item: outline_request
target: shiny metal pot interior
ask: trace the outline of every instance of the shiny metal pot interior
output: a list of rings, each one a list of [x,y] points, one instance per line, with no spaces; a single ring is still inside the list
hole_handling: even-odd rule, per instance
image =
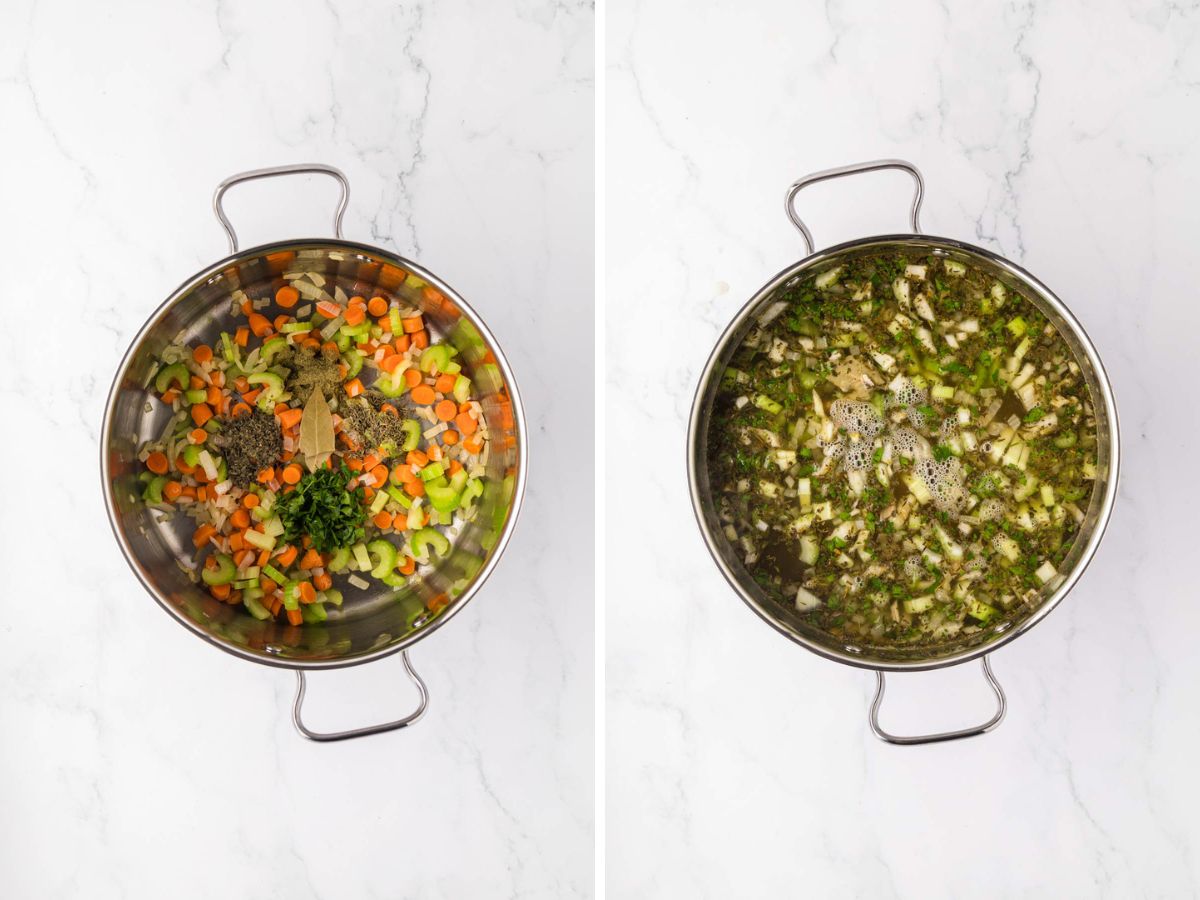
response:
[[[918,743],[969,736],[997,726],[1005,713],[1005,698],[989,667],[986,654],[1022,634],[1046,616],[1074,586],[1096,551],[1110,517],[1116,493],[1119,464],[1118,420],[1112,389],[1095,347],[1071,312],[1044,284],[1015,264],[987,250],[950,239],[920,235],[919,210],[924,188],[919,172],[910,164],[899,160],[884,160],[816,173],[793,183],[787,194],[787,213],[803,236],[810,254],[776,275],[747,302],[722,334],[700,378],[689,426],[688,463],[692,502],[701,532],[718,567],[735,591],[764,621],[795,642],[826,658],[877,671],[877,692],[871,711],[871,727],[880,738],[898,743]],[[916,254],[939,254],[982,269],[1038,306],[1064,337],[1082,369],[1094,403],[1098,430],[1097,480],[1080,531],[1058,575],[1037,605],[1030,605],[1017,616],[961,638],[906,648],[882,648],[851,644],[811,625],[800,614],[769,599],[748,573],[739,550],[728,542],[718,521],[710,489],[707,462],[707,437],[712,406],[726,365],[761,312],[770,305],[779,290],[832,263],[899,247]],[[917,188],[911,212],[912,233],[858,239],[814,253],[810,234],[794,210],[794,197],[804,186],[833,178],[880,169],[899,169],[910,173]],[[903,738],[885,732],[876,717],[884,688],[883,672],[930,669],[956,664],[983,656],[984,672],[997,697],[997,713],[983,725],[952,732]]]
[[[524,422],[519,393],[505,357],[481,319],[451,287],[421,266],[381,249],[340,239],[340,222],[349,190],[343,174],[329,167],[308,165],[261,170],[233,177],[219,187],[214,205],[230,236],[232,255],[191,277],[156,310],[138,334],[119,367],[108,400],[101,440],[102,481],[110,520],[121,550],[146,590],[176,620],[217,647],[249,661],[296,669],[299,683],[294,713],[297,726],[307,737],[326,740],[357,736],[408,725],[423,713],[428,695],[405,654],[404,665],[421,692],[421,707],[403,720],[326,735],[309,730],[300,719],[304,669],[332,668],[366,662],[404,650],[445,624],[473,597],[495,567],[515,524],[525,482]],[[316,272],[351,295],[380,291],[422,311],[433,336],[456,346],[464,372],[475,384],[490,439],[486,490],[476,515],[459,533],[448,556],[399,592],[377,583],[365,591],[345,586],[346,605],[329,611],[328,622],[297,627],[255,619],[241,607],[220,603],[189,579],[178,563],[193,558],[190,519],[180,515],[163,524],[140,500],[138,450],[143,442],[157,437],[171,415],[146,389],[156,368],[158,355],[169,343],[217,342],[220,330],[229,330],[231,295],[239,289],[254,297],[274,292],[284,273]],[[337,178],[343,191],[334,227],[339,239],[285,241],[236,252],[236,237],[219,204],[224,191],[241,180],[312,171]],[[406,620],[404,596],[426,600],[441,593],[452,599],[436,613]]]

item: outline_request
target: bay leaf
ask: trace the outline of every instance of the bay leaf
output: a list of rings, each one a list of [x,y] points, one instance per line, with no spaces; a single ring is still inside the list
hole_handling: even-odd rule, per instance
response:
[[[318,388],[314,388],[303,410],[300,425],[299,448],[310,471],[315,471],[329,459],[335,448],[334,427],[331,413],[322,391]]]

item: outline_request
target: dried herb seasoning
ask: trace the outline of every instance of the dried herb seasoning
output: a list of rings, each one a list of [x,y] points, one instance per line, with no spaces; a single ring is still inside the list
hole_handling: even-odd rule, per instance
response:
[[[344,401],[341,408],[342,415],[347,421],[350,429],[364,447],[376,448],[389,442],[400,447],[405,441],[406,435],[402,427],[403,417],[382,410],[383,405],[392,404],[394,409],[396,401],[388,399],[378,392],[368,391],[361,397]]]
[[[212,440],[223,452],[230,480],[239,487],[246,487],[254,482],[259,471],[273,465],[280,457],[282,450],[282,436],[279,424],[273,415],[254,409],[250,414],[226,420],[221,431]]]
[[[335,399],[342,395],[342,377],[340,368],[341,358],[335,347],[327,344],[318,350],[300,345],[291,346],[280,352],[276,358],[276,363],[286,367],[290,373],[285,379],[286,389],[303,403],[307,402],[314,390],[320,390],[326,398]]]

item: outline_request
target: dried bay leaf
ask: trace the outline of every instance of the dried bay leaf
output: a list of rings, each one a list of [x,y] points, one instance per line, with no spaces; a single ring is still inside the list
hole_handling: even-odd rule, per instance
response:
[[[329,459],[335,449],[334,427],[331,413],[324,395],[320,389],[314,389],[303,410],[300,426],[299,448],[310,471],[315,471]]]

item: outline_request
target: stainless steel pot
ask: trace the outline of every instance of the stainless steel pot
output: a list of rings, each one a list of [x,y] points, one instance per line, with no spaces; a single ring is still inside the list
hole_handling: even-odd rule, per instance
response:
[[[717,565],[733,589],[763,620],[790,639],[827,659],[876,671],[877,685],[868,720],[877,737],[896,744],[917,744],[967,737],[989,731],[1001,722],[1006,710],[1006,698],[990,667],[987,654],[1024,633],[1049,614],[1077,582],[1096,551],[1110,517],[1117,490],[1119,463],[1118,419],[1112,389],[1095,347],[1068,308],[1050,289],[1021,267],[987,250],[954,240],[920,234],[919,215],[924,189],[922,177],[914,165],[900,160],[878,160],[815,173],[796,181],[786,192],[786,212],[803,237],[808,254],[772,278],[746,303],[723,332],[701,376],[693,405],[688,434],[688,467],[691,498],[700,530]],[[758,315],[772,302],[776,293],[818,267],[891,248],[941,255],[977,266],[1026,297],[1046,315],[1066,340],[1082,369],[1095,406],[1099,446],[1096,484],[1078,536],[1051,588],[1041,600],[1018,615],[971,635],[913,649],[881,651],[850,644],[812,626],[796,613],[769,599],[748,573],[736,548],[725,538],[712,501],[707,465],[707,435],[713,402],[726,366]],[[866,237],[815,252],[811,234],[795,210],[795,198],[803,188],[822,181],[886,168],[908,172],[916,187],[910,214],[913,233]],[[916,671],[953,665],[980,658],[984,674],[996,697],[997,711],[983,724],[936,734],[900,736],[887,732],[878,721],[885,688],[884,671]]]
[[[315,741],[333,741],[402,728],[418,720],[427,709],[428,691],[409,660],[408,648],[446,624],[478,591],[497,564],[515,525],[526,481],[525,423],[516,381],[494,337],[463,298],[438,277],[414,262],[381,249],[341,239],[341,221],[348,202],[349,183],[339,169],[312,163],[257,170],[233,176],[217,187],[213,207],[229,238],[231,255],[187,279],[150,317],[134,339],[116,373],[108,399],[101,439],[101,475],[109,518],[119,546],[140,582],[164,610],[199,637],[244,660],[296,670],[298,680],[292,720],[302,735]],[[219,603],[190,581],[177,562],[192,558],[189,519],[180,515],[163,524],[138,498],[139,446],[161,433],[170,412],[146,392],[161,351],[171,342],[214,342],[227,319],[233,293],[239,289],[255,297],[280,285],[283,273],[316,272],[355,295],[380,290],[422,310],[431,331],[458,347],[465,372],[476,385],[490,439],[486,490],[475,518],[458,534],[450,553],[430,574],[397,591],[378,584],[365,591],[348,588],[346,605],[320,624],[297,627],[253,618],[242,608]],[[221,205],[226,190],[244,181],[300,173],[328,174],[340,184],[341,194],[334,221],[335,239],[294,240],[263,245],[239,252],[236,235]],[[397,720],[339,732],[317,732],[304,725],[302,714],[306,671],[363,664],[398,652],[421,697],[415,711]],[[407,596],[424,599],[445,593],[452,598],[446,607],[408,622],[400,600]],[[493,360],[501,376],[491,368],[481,373],[478,367]]]

